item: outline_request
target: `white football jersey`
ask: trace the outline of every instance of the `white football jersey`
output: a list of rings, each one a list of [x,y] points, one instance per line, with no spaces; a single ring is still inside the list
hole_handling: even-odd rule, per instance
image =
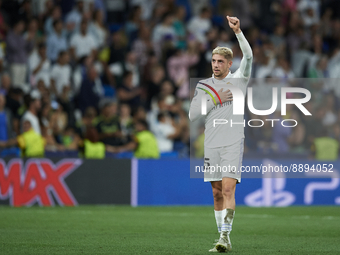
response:
[[[237,35],[243,55],[239,70],[238,68],[235,73],[228,72],[230,73],[222,80],[215,79],[214,76],[205,80],[201,80],[197,85],[195,90],[195,94],[190,106],[189,117],[192,122],[201,117],[205,117],[205,147],[212,148],[220,147],[230,145],[244,138],[244,115],[233,115],[233,101],[229,101],[222,104],[215,104],[211,96],[215,97],[214,89],[217,93],[221,88],[228,86],[237,87],[242,91],[244,101],[246,95],[247,87],[250,78],[252,59],[252,51],[247,41],[242,33]],[[202,95],[206,100],[207,115],[202,115]],[[223,91],[227,90],[226,87]]]

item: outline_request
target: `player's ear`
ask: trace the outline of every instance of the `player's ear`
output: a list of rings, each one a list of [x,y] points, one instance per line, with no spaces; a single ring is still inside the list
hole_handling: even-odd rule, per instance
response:
[[[229,60],[228,63],[228,68],[230,68],[231,67],[233,62],[231,61],[233,60]]]

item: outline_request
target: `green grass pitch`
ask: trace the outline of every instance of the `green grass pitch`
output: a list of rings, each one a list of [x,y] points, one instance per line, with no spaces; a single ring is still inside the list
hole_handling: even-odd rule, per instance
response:
[[[213,242],[218,236],[212,207],[139,207],[135,208],[124,206],[93,206],[38,208],[40,207],[22,208],[13,208],[6,206],[0,206],[0,254],[100,254],[209,254],[208,250],[213,247]],[[237,207],[231,237],[233,248],[232,254],[307,254],[340,254],[340,207],[299,207],[277,208],[259,208]]]

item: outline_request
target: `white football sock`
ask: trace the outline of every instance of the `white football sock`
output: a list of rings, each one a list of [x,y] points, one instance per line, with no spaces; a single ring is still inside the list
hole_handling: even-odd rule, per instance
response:
[[[221,233],[224,232],[230,232],[232,229],[232,225],[234,217],[235,211],[232,209],[227,209],[226,211],[226,215],[223,221],[223,223],[221,229]]]
[[[219,211],[214,210],[216,211],[214,211],[215,213],[215,217],[218,230],[219,234],[221,231],[221,229],[224,222],[224,218],[225,218],[227,211],[226,213],[226,209]]]

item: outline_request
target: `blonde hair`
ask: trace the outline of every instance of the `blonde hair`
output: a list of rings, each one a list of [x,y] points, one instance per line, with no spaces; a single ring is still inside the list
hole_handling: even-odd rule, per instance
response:
[[[221,47],[217,46],[212,52],[212,55],[217,54],[224,56],[226,59],[231,60],[233,57],[233,53],[231,49],[226,47]]]

